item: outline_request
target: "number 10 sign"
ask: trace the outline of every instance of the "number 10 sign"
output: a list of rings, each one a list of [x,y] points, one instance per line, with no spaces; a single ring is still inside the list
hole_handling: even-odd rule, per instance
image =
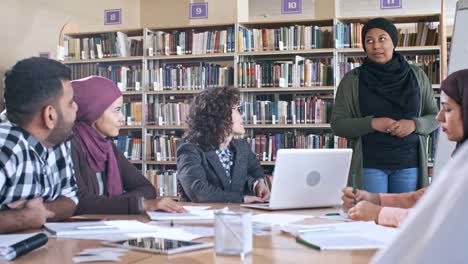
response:
[[[208,18],[208,3],[204,2],[206,3],[191,3],[190,6],[190,14],[189,18],[192,19],[197,19]]]
[[[302,13],[302,0],[282,0],[281,3],[281,13],[284,14]]]

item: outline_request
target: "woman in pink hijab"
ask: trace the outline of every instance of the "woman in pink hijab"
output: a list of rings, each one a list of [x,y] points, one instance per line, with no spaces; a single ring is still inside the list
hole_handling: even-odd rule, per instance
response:
[[[75,214],[139,214],[145,211],[162,210],[170,212],[185,212],[183,208],[169,198],[156,199],[155,188],[125,157],[112,142],[109,138],[119,135],[119,127],[124,117],[121,111],[123,100],[122,93],[112,81],[102,77],[92,76],[83,79],[72,81],[72,85],[74,92],[74,100],[78,106],[77,116],[73,130],[74,134],[72,141],[72,154],[78,191],[79,202]]]

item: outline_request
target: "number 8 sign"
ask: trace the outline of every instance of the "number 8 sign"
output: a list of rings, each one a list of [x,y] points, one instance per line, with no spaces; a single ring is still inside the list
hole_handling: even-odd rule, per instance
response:
[[[195,19],[208,18],[208,3],[191,3],[190,6],[190,14],[189,18],[191,19]]]

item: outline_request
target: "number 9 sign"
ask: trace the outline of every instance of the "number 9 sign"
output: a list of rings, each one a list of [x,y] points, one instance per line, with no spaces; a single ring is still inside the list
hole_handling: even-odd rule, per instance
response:
[[[191,3],[190,6],[190,14],[189,18],[192,19],[197,19],[208,18],[208,3]]]

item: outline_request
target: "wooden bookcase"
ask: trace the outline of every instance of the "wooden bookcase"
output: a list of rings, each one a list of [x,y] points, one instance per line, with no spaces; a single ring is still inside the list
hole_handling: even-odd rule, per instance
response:
[[[178,117],[180,122],[168,122],[155,117],[154,104],[166,105],[172,103],[188,104],[192,97],[208,86],[234,85],[240,89],[245,113],[258,101],[271,102],[283,101],[291,104],[299,101],[308,102],[309,98],[319,97],[324,101],[330,102],[332,107],[335,92],[344,71],[342,65],[347,63],[350,58],[357,58],[365,56],[363,49],[351,47],[343,48],[338,42],[338,24],[363,23],[374,17],[366,16],[342,17],[335,11],[335,17],[320,19],[298,19],[189,26],[135,29],[119,31],[127,34],[129,39],[139,39],[143,41],[142,54],[124,57],[118,56],[93,59],[88,56],[67,59],[63,62],[76,71],[83,70],[82,74],[73,75],[75,78],[86,76],[84,69],[89,64],[105,67],[137,65],[141,72],[138,78],[140,84],[124,85],[124,101],[128,103],[140,102],[141,108],[141,119],[138,123],[131,120],[121,128],[121,134],[142,139],[141,148],[137,159],[130,160],[153,182],[169,177],[165,181],[171,190],[159,191],[170,196],[176,195],[171,176],[154,176],[154,170],[164,171],[176,169],[174,146],[169,159],[159,159],[155,153],[150,153],[151,136],[158,136],[174,140],[182,136],[184,128],[182,117]],[[438,42],[434,45],[423,45],[400,47],[395,48],[404,55],[413,58],[424,56],[433,56],[438,62],[437,82],[433,82],[433,87],[436,94],[440,93],[440,81],[444,78],[446,70],[446,45],[443,12],[427,14],[412,14],[385,16],[401,28],[417,31],[417,23],[426,24],[438,29]],[[253,120],[252,116],[245,116],[246,138],[255,139],[257,135],[274,136],[274,133],[296,135],[302,141],[312,141],[308,134],[327,135],[332,133],[328,119],[317,122],[308,120],[278,124],[279,117]],[[164,78],[156,79],[157,74],[168,73],[172,69],[174,73],[160,76],[178,76],[178,71],[185,73],[189,67],[191,71],[216,68],[218,76],[223,74],[225,82],[216,84],[212,83],[203,85],[186,76],[183,83],[176,87],[164,84]],[[215,53],[211,48],[202,49],[198,52],[186,52],[189,47],[185,44],[192,39],[187,34],[199,34],[204,32],[213,32],[207,34],[214,40],[225,40],[230,46],[225,48],[217,44]],[[321,35],[322,44],[312,47],[305,45],[288,45],[285,40],[279,37],[281,33],[296,32],[296,41],[309,39],[311,35],[302,34],[303,30],[310,27],[314,30],[330,31]],[[312,81],[308,76],[298,74],[300,68],[306,69],[305,63],[316,63],[327,69],[326,80]],[[177,45],[172,42],[168,43],[173,49],[166,52],[155,47],[155,41],[162,36],[180,37],[183,32],[185,37]],[[64,40],[90,38],[110,32],[90,32],[66,35]],[[292,79],[293,74],[288,73],[288,79],[280,74],[275,75],[276,68],[284,70],[288,67],[288,71],[296,67],[294,71],[299,77]],[[269,172],[273,167],[275,158],[271,157],[260,161]],[[247,44],[245,37],[250,35],[250,41],[254,34],[269,36]],[[326,142],[330,147],[338,147],[338,139],[331,136]],[[229,38],[216,32],[222,31],[231,34]],[[268,82],[273,76],[279,76],[277,82]],[[428,60],[420,59],[421,67],[426,65]],[[272,109],[278,109],[278,105],[272,104]],[[322,137],[322,146],[325,142]],[[284,42],[279,44],[280,39]]]

